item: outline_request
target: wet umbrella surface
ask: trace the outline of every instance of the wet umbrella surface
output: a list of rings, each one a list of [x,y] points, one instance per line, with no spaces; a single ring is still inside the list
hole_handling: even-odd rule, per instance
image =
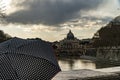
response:
[[[17,38],[13,38],[13,39],[6,41],[0,44],[0,80],[2,79],[7,80],[5,79],[10,79],[14,80],[19,79],[25,80],[26,79],[30,80],[32,79],[37,80],[35,79],[44,80],[51,80],[60,70],[59,66],[56,59],[51,46],[47,43],[41,40],[28,40]]]

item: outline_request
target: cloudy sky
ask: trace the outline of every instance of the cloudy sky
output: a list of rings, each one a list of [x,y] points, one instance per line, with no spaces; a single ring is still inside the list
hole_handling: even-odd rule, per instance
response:
[[[4,5],[5,7],[6,5],[4,13],[5,12],[7,16],[5,19],[1,19],[2,21],[0,24],[0,29],[14,37],[17,36],[17,37],[26,38],[33,38],[38,37],[43,39],[44,40],[52,41],[64,39],[62,38],[66,37],[66,35],[68,32],[70,28],[72,31],[78,39],[89,38],[91,38],[98,29],[105,25],[114,18],[119,15],[120,11],[120,0],[3,0]]]

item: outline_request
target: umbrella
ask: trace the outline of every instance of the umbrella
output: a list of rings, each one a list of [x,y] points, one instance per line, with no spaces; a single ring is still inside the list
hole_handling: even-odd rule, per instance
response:
[[[54,54],[53,53],[52,47],[47,43],[41,40],[35,40],[37,39],[32,40],[16,38],[14,38],[0,44],[0,80],[2,79],[7,80],[7,79],[18,80],[18,79],[23,80],[28,79],[26,80],[31,80],[35,79],[40,80],[51,80],[60,70],[60,68],[58,64]]]

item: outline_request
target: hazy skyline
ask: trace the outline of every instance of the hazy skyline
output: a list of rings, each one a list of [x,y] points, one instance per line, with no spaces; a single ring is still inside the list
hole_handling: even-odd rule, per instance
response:
[[[72,31],[78,39],[89,38],[91,38],[98,29],[105,25],[114,18],[119,15],[120,11],[120,0],[4,0],[5,5],[7,6],[5,11],[7,15],[7,16],[4,23],[0,23],[0,29],[14,37],[15,36],[23,38],[33,38],[38,37],[43,39],[44,40],[52,41],[59,40],[63,39],[66,35],[64,35],[68,33],[69,29],[73,30]]]

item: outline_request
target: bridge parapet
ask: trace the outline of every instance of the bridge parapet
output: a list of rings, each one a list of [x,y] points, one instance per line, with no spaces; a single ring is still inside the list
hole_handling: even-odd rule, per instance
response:
[[[86,69],[82,70],[66,71],[63,71],[57,74],[52,80],[120,80],[120,67],[113,67],[115,68],[110,68],[98,69],[90,70]]]

